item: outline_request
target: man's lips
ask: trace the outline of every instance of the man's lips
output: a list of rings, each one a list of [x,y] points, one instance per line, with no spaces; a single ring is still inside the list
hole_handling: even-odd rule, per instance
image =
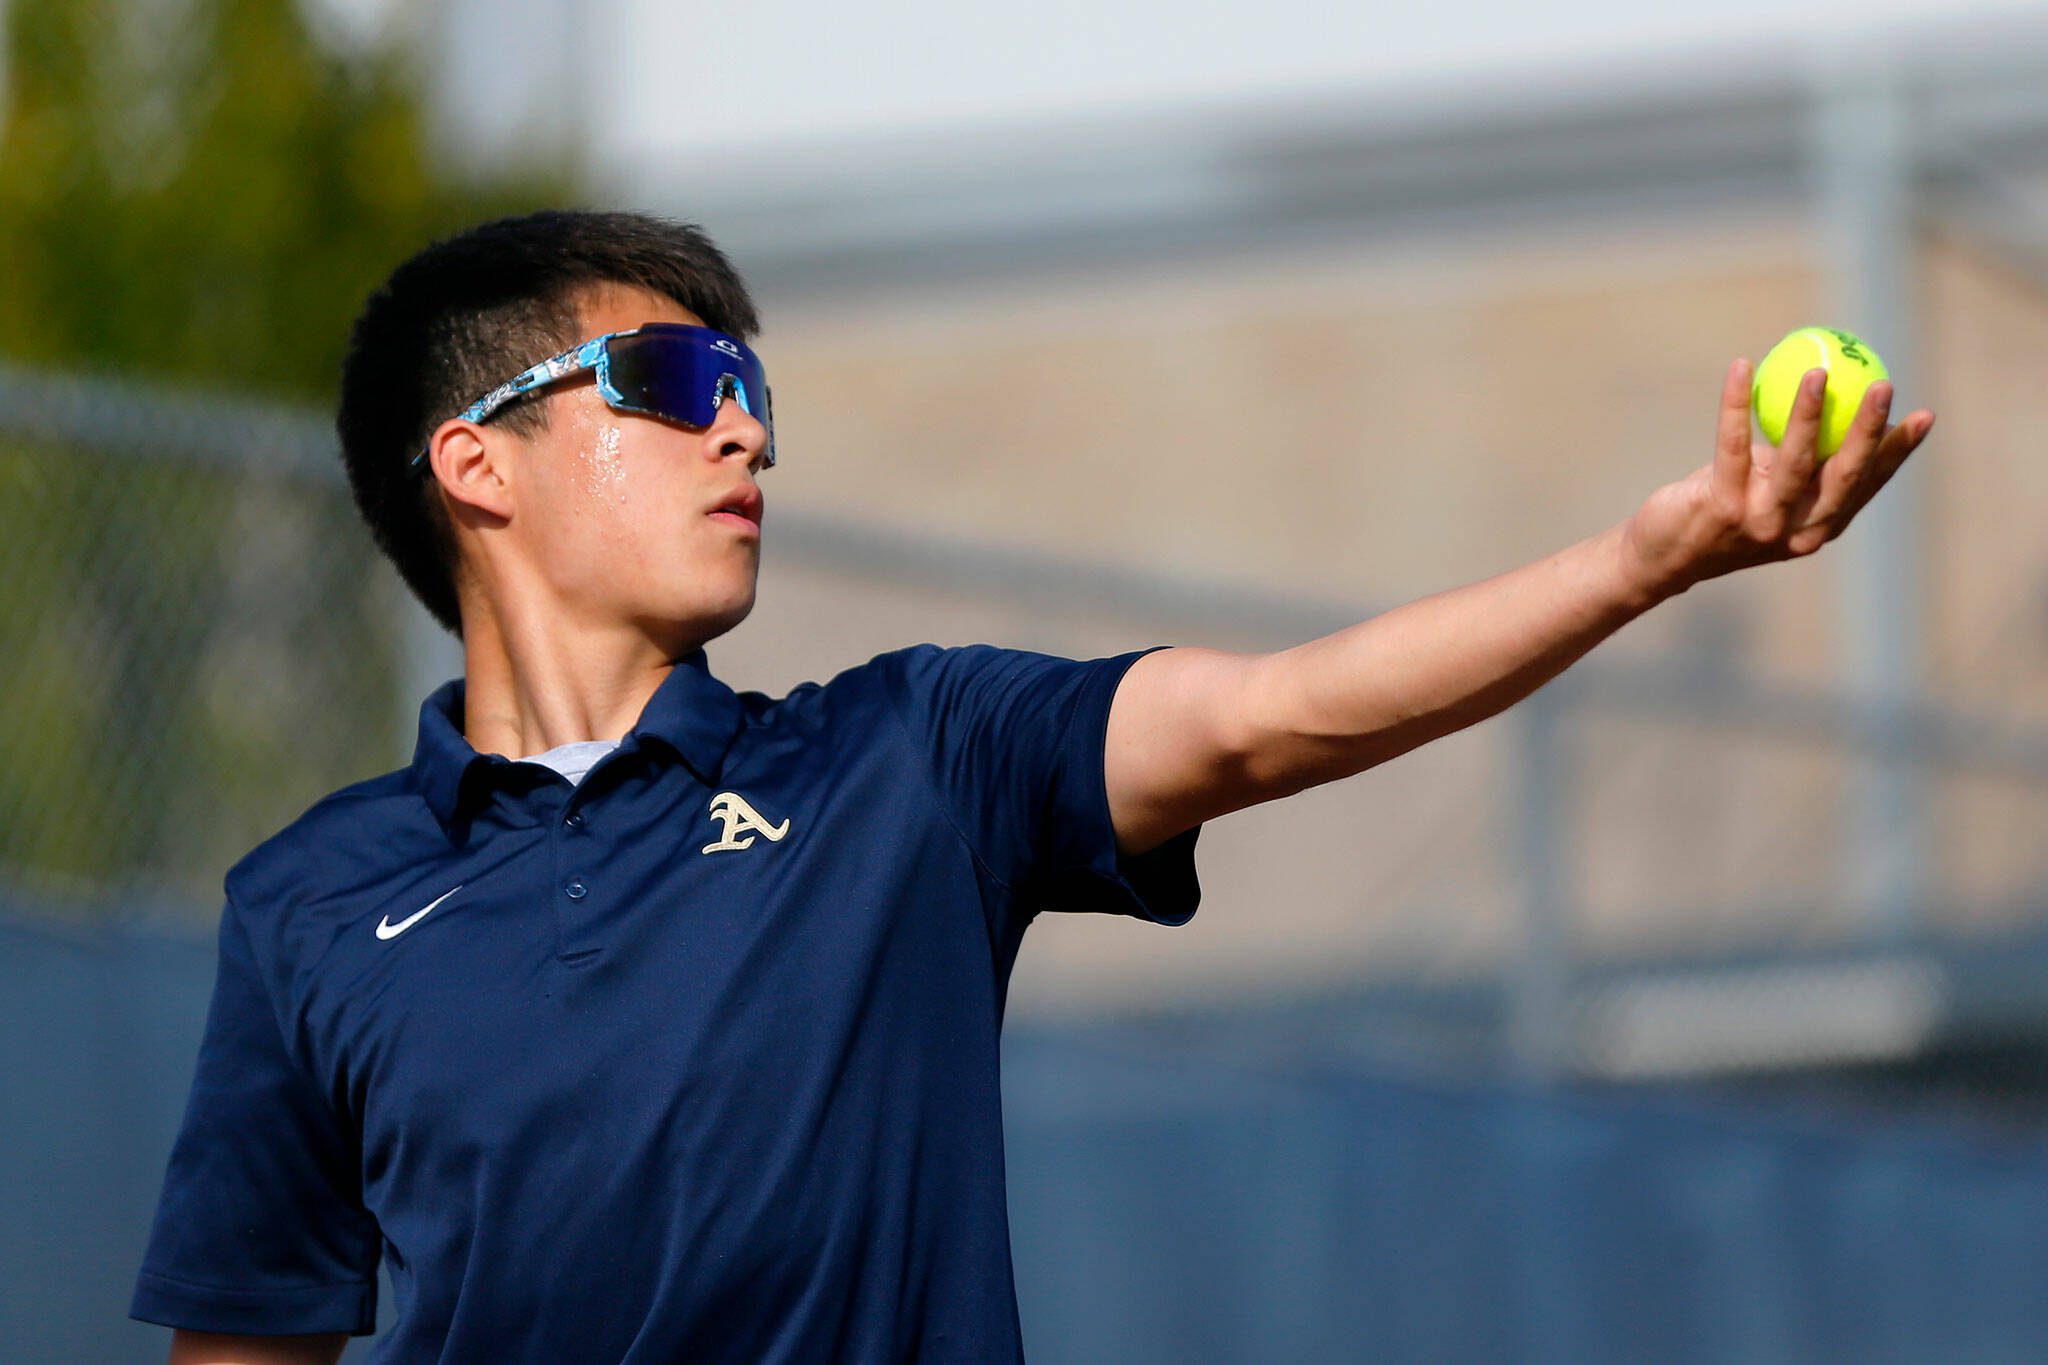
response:
[[[758,533],[764,510],[764,500],[759,488],[749,485],[735,491],[715,505],[708,515]]]

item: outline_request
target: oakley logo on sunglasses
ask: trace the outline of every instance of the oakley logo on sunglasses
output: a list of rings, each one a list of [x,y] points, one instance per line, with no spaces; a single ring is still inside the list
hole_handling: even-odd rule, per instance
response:
[[[718,350],[737,357],[741,354],[739,346],[729,339],[721,338],[710,343],[712,349]]]

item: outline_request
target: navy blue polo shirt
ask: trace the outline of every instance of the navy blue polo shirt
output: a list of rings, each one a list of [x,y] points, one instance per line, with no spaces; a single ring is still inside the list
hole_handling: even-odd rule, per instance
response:
[[[1116,852],[1102,775],[1107,714],[1118,682],[1140,652],[1086,663],[991,647],[914,646],[776,699],[727,689],[695,654],[671,670],[622,744],[574,786],[545,766],[476,753],[463,738],[459,681],[427,699],[412,766],[332,794],[228,873],[218,975],[197,1070],[130,1312],[160,1324],[231,1333],[372,1332],[377,1259],[387,1258],[398,1316],[376,1359],[492,1361],[992,1360],[1020,1355],[1005,1206],[997,1047],[1007,982],[1025,925],[1040,910],[1106,910],[1177,925],[1196,910],[1195,829],[1138,858]]]

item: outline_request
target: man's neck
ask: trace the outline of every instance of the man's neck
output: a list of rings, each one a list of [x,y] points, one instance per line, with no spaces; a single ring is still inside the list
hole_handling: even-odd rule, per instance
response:
[[[637,721],[651,696],[673,669],[673,655],[643,633],[626,626],[595,630],[553,615],[510,624],[484,612],[464,620],[465,677],[464,735],[475,751],[522,758],[576,741],[620,739]]]

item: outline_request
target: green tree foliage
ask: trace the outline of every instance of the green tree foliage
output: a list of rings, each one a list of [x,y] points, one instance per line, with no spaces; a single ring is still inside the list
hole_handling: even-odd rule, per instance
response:
[[[344,54],[321,45],[296,0],[66,0],[9,5],[6,110],[0,145],[0,353],[46,364],[75,364],[325,400],[331,392],[346,327],[365,292],[397,259],[454,227],[560,197],[564,168],[546,168],[509,185],[451,181],[430,165],[421,109],[398,54],[385,48]]]
[[[0,412],[0,744],[0,906],[30,902],[94,909],[165,898],[210,914],[225,865],[326,790],[392,766],[405,741],[394,644],[397,596],[338,484],[237,462],[237,430],[223,419],[220,460],[203,467],[140,447],[51,449],[10,437]],[[0,150],[0,356],[18,365],[119,375],[200,393],[258,394],[329,409],[348,326],[363,297],[400,258],[456,226],[562,199],[563,167],[541,167],[518,181],[452,180],[432,164],[422,107],[394,49],[336,50],[322,41],[294,0],[57,0],[8,5],[5,103]]]

